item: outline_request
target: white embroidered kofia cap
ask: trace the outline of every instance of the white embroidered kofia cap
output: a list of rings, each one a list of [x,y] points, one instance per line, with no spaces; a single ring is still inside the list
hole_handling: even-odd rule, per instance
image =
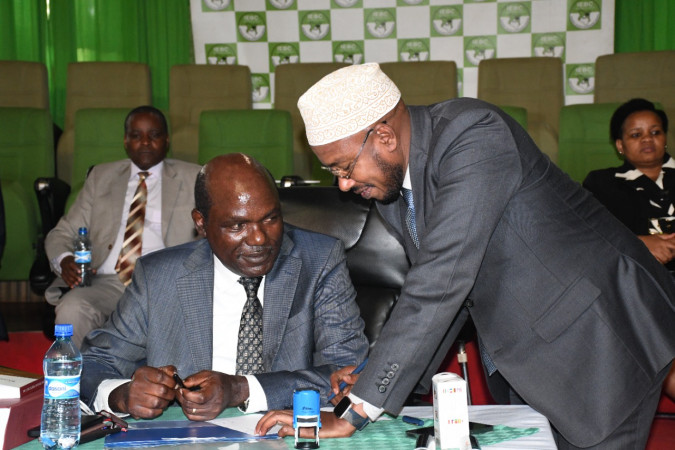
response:
[[[339,69],[325,76],[304,93],[298,100],[298,107],[305,123],[307,138],[310,145],[314,146],[328,144],[352,135],[364,129],[381,118],[395,107],[401,97],[400,91],[391,79],[382,71],[378,63],[367,63],[359,65],[353,65]]]

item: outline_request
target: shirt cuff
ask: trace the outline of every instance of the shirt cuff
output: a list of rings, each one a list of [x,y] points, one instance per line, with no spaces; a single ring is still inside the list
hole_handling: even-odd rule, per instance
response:
[[[267,411],[268,409],[267,401],[265,393],[260,383],[254,375],[245,375],[248,383],[249,391],[249,397],[245,403],[239,409],[245,413],[253,413],[263,411]]]
[[[93,408],[96,413],[104,410],[112,413],[120,417],[128,416],[128,414],[112,410],[109,405],[108,400],[111,393],[118,387],[130,381],[129,379],[111,379],[102,381],[99,385],[96,396],[93,403]]]
[[[56,275],[61,276],[61,263],[64,258],[68,256],[72,256],[74,254],[71,252],[64,252],[56,257],[56,258],[51,259],[50,263],[51,263],[52,270]]]
[[[353,393],[349,393],[348,396],[353,404],[362,404],[364,411],[370,420],[372,422],[376,421],[379,416],[384,412],[384,409],[375,406],[361,399]]]

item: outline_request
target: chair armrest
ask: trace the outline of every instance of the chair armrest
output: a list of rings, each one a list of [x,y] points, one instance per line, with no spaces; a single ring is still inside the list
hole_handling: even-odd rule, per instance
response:
[[[38,202],[41,219],[43,236],[46,236],[49,231],[55,226],[60,218],[64,213],[66,201],[71,189],[67,183],[57,178],[53,177],[48,178],[42,177],[33,182]]]

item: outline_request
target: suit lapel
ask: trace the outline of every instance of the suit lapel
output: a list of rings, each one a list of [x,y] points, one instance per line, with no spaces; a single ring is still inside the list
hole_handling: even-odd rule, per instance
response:
[[[213,255],[206,239],[202,239],[198,243],[194,251],[183,264],[187,273],[176,280],[177,292],[176,294],[185,318],[185,331],[187,338],[187,345],[192,355],[194,364],[198,370],[211,369],[213,352],[213,332],[212,328],[213,314],[213,282],[214,276]]]
[[[290,252],[294,244],[288,236],[284,233],[281,251],[273,268],[267,275],[265,281],[263,316],[263,357],[266,370],[271,370],[274,366],[274,360],[280,347],[292,306],[302,266],[301,259],[290,256]]]
[[[109,252],[108,245],[113,245],[120,230],[121,218],[123,214],[126,192],[130,175],[130,168],[131,162],[127,159],[120,163],[116,170],[108,172],[112,177],[101,181],[104,185],[101,194],[96,200],[98,204],[105,205],[105,207],[94,208],[104,216],[97,218],[104,227],[98,227],[91,232],[96,233],[100,232],[99,236],[92,235],[92,241],[107,243],[104,248],[105,252],[101,254],[101,260],[93,262],[97,266],[103,263]]]
[[[171,161],[165,158],[162,173],[162,208],[161,212],[162,230],[162,237],[164,242],[167,243],[167,236],[168,228],[178,197],[182,181],[177,175],[178,175]]]

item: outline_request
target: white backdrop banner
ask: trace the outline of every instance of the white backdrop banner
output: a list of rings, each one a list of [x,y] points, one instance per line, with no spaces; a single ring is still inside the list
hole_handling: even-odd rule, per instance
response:
[[[199,64],[239,64],[249,66],[252,74],[254,108],[273,108],[274,73],[276,65],[303,62],[349,62],[353,63],[422,60],[453,60],[458,66],[459,96],[476,97],[478,64],[482,59],[540,56],[559,56],[564,61],[566,104],[593,102],[594,64],[597,56],[614,52],[614,0],[532,0],[528,1],[484,0],[190,0],[193,31],[195,61]]]

